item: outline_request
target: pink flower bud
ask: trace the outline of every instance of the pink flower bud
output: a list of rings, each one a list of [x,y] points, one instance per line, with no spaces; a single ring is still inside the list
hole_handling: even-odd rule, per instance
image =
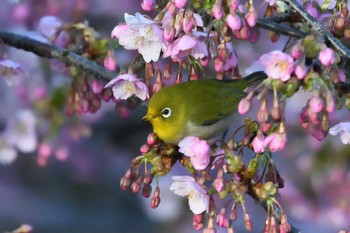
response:
[[[249,231],[252,231],[253,229],[253,225],[252,221],[251,221],[249,216],[248,213],[244,213],[244,224],[245,228]]]
[[[318,19],[319,15],[319,12],[318,11],[312,3],[311,1],[307,6],[306,9],[309,14],[315,19]]]
[[[52,152],[52,148],[50,144],[46,143],[41,143],[38,147],[38,155],[42,157],[48,157],[50,156]]]
[[[151,201],[151,208],[155,208],[159,206],[157,205],[159,205],[161,200],[160,197],[160,190],[159,186],[157,186],[154,193],[152,198]]]
[[[171,26],[168,27],[167,26],[163,32],[163,36],[166,41],[170,43],[173,42],[175,35],[175,28]]]
[[[310,107],[313,112],[317,113],[321,111],[323,109],[324,105],[324,101],[318,96],[313,96],[310,100]]]
[[[178,8],[182,8],[186,6],[187,2],[187,0],[174,0],[175,6]]]
[[[216,178],[213,182],[213,185],[217,192],[221,192],[224,188],[223,172],[224,172],[222,168],[221,168],[218,170],[218,174]]]
[[[336,105],[335,100],[329,92],[328,92],[326,96],[326,108],[327,112],[329,112],[330,113],[335,111],[336,109]]]
[[[203,214],[194,214],[193,219],[193,226],[195,230],[201,230],[204,226],[204,218]]]
[[[226,216],[225,217],[226,211],[225,207],[223,207],[220,212],[217,216],[216,221],[217,225],[222,227],[227,228],[228,226],[228,220]]]
[[[329,48],[324,48],[326,49],[321,50],[319,54],[318,58],[320,61],[322,65],[327,66],[333,65],[336,59],[335,55],[333,50]]]
[[[194,19],[191,17],[189,18],[185,18],[183,21],[183,26],[182,24],[184,32],[187,33],[191,32],[195,25]]]
[[[105,84],[103,81],[98,80],[94,79],[92,82],[91,87],[93,93],[95,94],[99,94],[103,91]]]
[[[222,4],[221,0],[217,0],[213,7],[212,11],[212,15],[213,15],[215,19],[220,20],[222,19],[224,12],[222,5]]]
[[[214,68],[217,73],[223,73],[224,69],[224,64],[223,60],[219,57],[218,57],[214,59]]]
[[[150,151],[150,147],[146,144],[145,144],[141,146],[140,151],[142,154],[145,154]]]
[[[107,56],[104,60],[104,66],[107,70],[111,71],[115,71],[116,69],[116,61],[115,57],[111,55],[107,55]]]
[[[142,0],[141,6],[144,11],[150,11],[154,10],[155,4],[155,0]]]
[[[299,80],[303,79],[306,75],[308,71],[307,67],[303,64],[297,64],[294,69],[294,72],[296,76]]]
[[[252,143],[253,149],[255,153],[263,153],[265,150],[264,143],[264,139],[265,139],[263,135],[261,133],[259,136],[259,134],[253,139]]]
[[[142,176],[140,177],[135,181],[131,184],[131,191],[134,193],[136,193],[140,191],[142,182],[143,181],[143,177]]]
[[[266,99],[263,99],[261,105],[257,114],[258,121],[261,122],[267,122],[269,117],[269,114],[267,110],[267,103]]]
[[[295,44],[291,49],[291,56],[296,60],[300,58],[302,54],[302,48],[300,44]]]
[[[241,20],[238,14],[234,13],[227,15],[226,20],[227,24],[231,29],[233,31],[237,31],[241,29],[242,25]]]
[[[175,16],[176,11],[176,7],[174,3],[170,2],[169,2],[166,7],[169,13],[173,16]]]
[[[150,133],[149,135],[148,133],[147,140],[147,144],[150,145],[154,145],[156,143],[157,139],[157,138],[156,134],[152,133]]]
[[[251,104],[250,100],[246,99],[248,98],[244,98],[240,100],[238,107],[238,112],[242,115],[246,114],[250,109]]]
[[[142,190],[142,196],[146,198],[149,198],[151,194],[152,190],[152,188],[150,184],[144,184]]]
[[[245,17],[247,21],[248,26],[250,27],[254,27],[256,25],[257,19],[257,15],[254,9],[253,10],[249,10],[247,14],[246,13]]]

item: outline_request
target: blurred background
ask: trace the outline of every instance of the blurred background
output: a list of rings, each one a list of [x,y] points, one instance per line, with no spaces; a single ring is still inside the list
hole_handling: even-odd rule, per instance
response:
[[[144,106],[126,114],[117,114],[113,102],[103,103],[100,110],[95,114],[86,114],[76,117],[56,135],[50,135],[49,139],[63,148],[63,154],[49,157],[44,162],[38,157],[38,153],[19,153],[16,159],[9,165],[0,165],[0,232],[12,231],[23,224],[30,224],[37,233],[54,233],[70,232],[85,233],[108,232],[121,233],[125,232],[162,233],[196,232],[192,227],[192,216],[185,199],[175,195],[169,190],[172,175],[186,175],[185,171],[176,164],[170,175],[159,179],[161,190],[161,204],[156,210],[150,208],[150,200],[121,190],[119,182],[130,163],[131,159],[139,154],[139,147],[145,143],[147,135],[152,130],[150,125],[140,120],[147,110]],[[300,109],[305,105],[307,93],[301,93],[287,102],[287,129],[289,140],[286,150],[274,156],[274,160],[285,182],[285,188],[281,190],[281,202],[291,221],[303,232],[337,232],[342,229],[350,229],[350,148],[343,146],[338,138],[327,137],[322,143],[313,138],[309,132],[302,129],[298,121]],[[86,21],[104,38],[109,38],[111,30],[119,23],[124,21],[123,16],[125,11],[131,14],[141,10],[140,1],[134,0],[125,1],[115,0],[79,0],[75,1],[61,0],[1,0],[0,5],[0,29],[24,34],[37,29],[38,22],[44,15],[54,15],[66,22],[81,22]],[[48,72],[47,61],[30,53],[8,47],[6,52],[11,59],[24,65],[30,75],[18,85],[9,87],[0,77],[0,130],[3,130],[19,109],[26,109],[36,104],[27,99],[35,94],[48,82],[63,86],[70,82],[69,76],[56,70]],[[261,37],[257,44],[251,44],[247,42],[235,42],[235,49],[239,58],[239,67],[242,72],[262,54],[273,49],[282,49],[286,38],[282,38],[276,43],[270,42],[265,31],[261,31]],[[266,215],[264,210],[247,197],[247,207],[254,225],[254,232],[262,232]],[[115,54],[118,67],[127,66],[131,59],[132,52],[127,52],[121,48]],[[342,111],[332,116],[334,123],[349,118],[349,112]],[[236,232],[246,232],[243,223],[243,216],[239,215],[235,227]],[[37,118],[38,129],[45,129],[47,123]],[[238,116],[234,125],[240,125],[243,118]],[[39,140],[47,136],[39,134]],[[218,232],[226,232],[220,228]],[[250,114],[254,116],[254,109]]]

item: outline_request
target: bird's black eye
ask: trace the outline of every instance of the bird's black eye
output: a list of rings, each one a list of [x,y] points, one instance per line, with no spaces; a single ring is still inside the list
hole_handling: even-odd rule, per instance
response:
[[[169,107],[165,107],[167,108],[164,108],[161,112],[163,118],[169,118],[171,116],[172,112],[170,108]]]

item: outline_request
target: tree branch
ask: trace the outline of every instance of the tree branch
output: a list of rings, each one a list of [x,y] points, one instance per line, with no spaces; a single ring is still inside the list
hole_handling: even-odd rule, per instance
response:
[[[299,15],[305,23],[306,23],[311,27],[312,31],[331,44],[338,53],[341,56],[347,60],[349,60],[350,58],[350,50],[336,38],[328,31],[324,28],[324,26],[312,17],[303,7],[299,5],[299,3],[294,0],[282,0],[290,6],[291,10]]]
[[[285,35],[297,38],[303,38],[307,35],[305,33],[301,31],[283,24],[276,22],[268,18],[260,18],[259,20],[258,18],[257,24],[259,27]]]
[[[51,59],[56,59],[68,65],[71,65],[79,68],[85,72],[94,76],[94,78],[102,80],[107,82],[116,76],[116,73],[111,72],[99,65],[94,62],[66,49],[57,47],[53,45],[47,44],[33,39],[28,37],[0,30],[0,39],[6,44],[13,47],[27,51],[31,52],[39,56]]]

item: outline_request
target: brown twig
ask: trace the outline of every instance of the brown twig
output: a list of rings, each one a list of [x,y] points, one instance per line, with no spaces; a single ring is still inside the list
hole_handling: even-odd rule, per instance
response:
[[[41,42],[28,37],[4,31],[0,31],[0,39],[4,43],[10,46],[27,51],[32,52],[37,55],[43,57],[50,59],[56,59],[64,63],[81,69],[85,72],[91,75],[95,78],[108,82],[117,75],[109,71],[103,67],[99,65],[94,62],[66,49],[57,47],[56,46]]]

